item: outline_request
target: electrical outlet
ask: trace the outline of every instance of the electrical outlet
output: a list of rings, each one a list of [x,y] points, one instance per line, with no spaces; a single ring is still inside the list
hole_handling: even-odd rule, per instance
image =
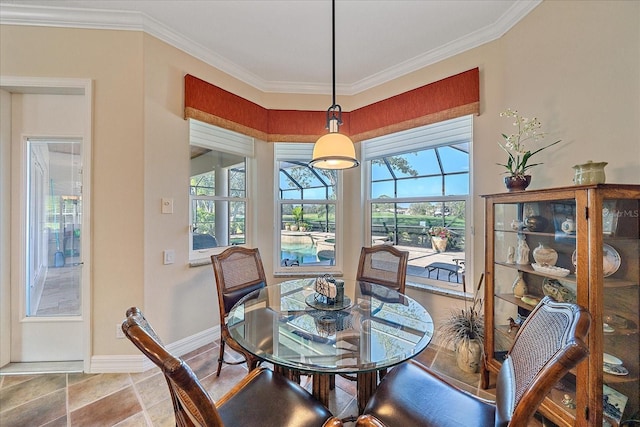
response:
[[[119,339],[124,339],[125,337],[121,324],[116,324],[116,338]]]

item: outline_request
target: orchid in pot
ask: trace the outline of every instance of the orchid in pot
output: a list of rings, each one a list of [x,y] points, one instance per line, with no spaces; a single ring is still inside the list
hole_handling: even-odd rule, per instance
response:
[[[543,163],[529,163],[530,159],[537,153],[561,142],[561,139],[532,151],[527,146],[544,138],[546,133],[541,132],[541,123],[536,117],[529,119],[519,114],[517,110],[508,109],[500,113],[500,117],[509,117],[514,119],[513,126],[517,127],[517,132],[509,135],[502,133],[504,143],[499,142],[500,147],[507,153],[508,157],[506,164],[496,163],[506,169],[505,183],[510,191],[519,190],[523,190],[529,185],[531,177],[526,173],[529,169]]]

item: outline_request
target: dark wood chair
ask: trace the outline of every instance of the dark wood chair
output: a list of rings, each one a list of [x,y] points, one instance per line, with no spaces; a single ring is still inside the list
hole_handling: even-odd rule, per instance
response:
[[[321,404],[299,385],[272,371],[265,368],[254,369],[215,404],[191,369],[184,361],[168,352],[140,310],[135,306],[126,311],[126,318],[121,327],[125,334],[141,352],[160,368],[164,375],[168,385],[175,413],[176,425],[180,427],[202,426],[207,427],[219,427],[235,425],[249,426],[279,426],[302,427],[312,426],[335,427],[343,425],[340,420],[332,416],[328,409]]]
[[[363,411],[357,422],[358,427],[451,426],[475,426],[480,427],[527,426],[544,398],[558,381],[588,355],[588,348],[585,342],[590,323],[590,314],[584,309],[574,304],[554,302],[550,297],[545,297],[530,314],[517,333],[514,343],[503,363],[497,377],[495,402],[484,400],[457,388],[415,361],[406,362],[391,370],[385,377]]]
[[[390,245],[382,245],[368,247],[363,247],[361,251],[356,278],[356,280],[370,282],[390,287],[402,293],[406,292],[405,291],[407,268],[409,252],[400,250]]]
[[[232,308],[240,299],[253,291],[266,286],[266,278],[260,255],[257,248],[252,249],[239,246],[232,246],[219,254],[211,256],[217,290],[220,318],[221,338],[217,372],[219,377],[223,363],[231,364],[244,363],[244,361],[236,362],[229,362],[224,359],[225,345],[242,354],[250,370],[254,369],[261,360],[245,350],[231,337],[227,327],[227,315]]]

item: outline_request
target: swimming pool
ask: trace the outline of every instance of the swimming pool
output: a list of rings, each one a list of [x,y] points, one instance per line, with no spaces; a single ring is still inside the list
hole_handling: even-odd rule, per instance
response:
[[[297,261],[298,265],[311,264],[332,264],[334,257],[334,251],[335,239],[325,239],[321,241],[315,241],[311,239],[305,239],[305,241],[295,241],[283,238],[281,244],[281,253],[280,260],[283,265],[285,260],[289,262],[293,261]]]

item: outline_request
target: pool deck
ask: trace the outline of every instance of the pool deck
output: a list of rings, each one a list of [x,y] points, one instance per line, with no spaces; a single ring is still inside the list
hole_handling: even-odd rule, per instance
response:
[[[427,266],[436,263],[454,265],[458,264],[453,260],[464,260],[464,253],[450,251],[438,252],[429,247],[422,246],[418,247],[397,245],[396,248],[409,252],[408,274],[413,276],[426,277],[433,279],[454,283],[461,282],[461,278],[459,274],[448,274],[451,272],[438,269],[427,269]],[[283,230],[281,236],[283,242],[304,244],[308,244],[310,239],[317,248],[317,253],[322,253],[322,258],[328,259],[332,258],[331,254],[334,243],[326,240],[336,238],[334,233],[313,232],[287,231]],[[384,244],[386,237],[382,236],[374,236],[372,239],[373,245]]]

